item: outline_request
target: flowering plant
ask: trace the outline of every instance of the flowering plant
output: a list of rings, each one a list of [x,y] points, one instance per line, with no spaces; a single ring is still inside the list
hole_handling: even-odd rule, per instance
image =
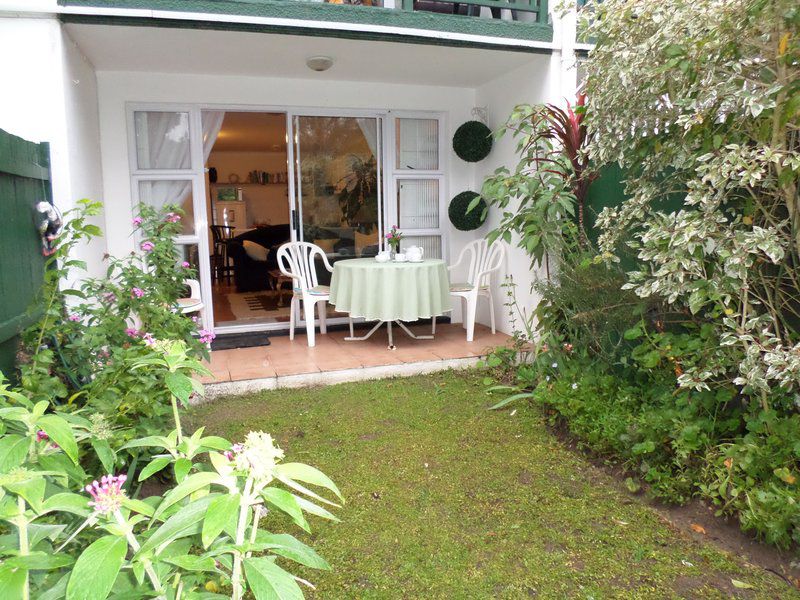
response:
[[[299,528],[310,531],[306,514],[337,520],[323,505],[336,508],[343,497],[334,483],[317,469],[301,463],[283,463],[284,453],[265,432],[250,432],[241,444],[232,444],[221,437],[203,435],[203,428],[188,437],[182,430],[178,405],[187,403],[191,395],[202,392],[202,385],[181,370],[190,359],[182,342],[156,343],[157,356],[145,356],[131,365],[135,370],[164,369],[176,428],[164,435],[151,435],[129,441],[125,449],[150,449],[158,453],[138,471],[115,460],[106,463],[100,449],[111,433],[102,419],[86,418],[82,411],[69,413],[51,410],[47,401],[32,402],[27,393],[0,384],[0,521],[16,533],[0,539],[0,551],[5,557],[0,568],[0,588],[8,598],[57,598],[102,600],[110,595],[131,598],[207,598],[228,596],[240,600],[247,591],[258,600],[276,597],[275,590],[281,590],[281,597],[303,598],[300,585],[312,585],[284,569],[283,561],[292,561],[314,569],[329,569],[329,564],[311,548],[290,535],[264,529],[280,522],[271,519],[272,512],[285,513]],[[136,485],[169,468],[176,483],[162,495],[136,499]],[[96,451],[107,474],[94,481],[83,468],[95,464],[91,450]],[[310,487],[325,489],[337,499],[328,499]]]
[[[397,225],[393,225],[389,233],[385,235],[388,244],[391,246],[393,251],[396,252],[399,250],[399,246],[403,235],[398,229]]]
[[[88,221],[100,211],[99,203],[83,201],[68,218],[56,252],[51,258],[40,300],[43,317],[24,335],[31,356],[20,367],[23,386],[34,398],[88,404],[117,425],[146,431],[163,416],[169,401],[162,381],[167,372],[156,366],[146,371],[131,368],[132,361],[157,354],[154,346],[158,340],[183,340],[194,358],[206,357],[213,334],[207,331],[198,332],[196,323],[176,310],[176,300],[185,294],[184,281],[195,273],[187,261],[180,261],[173,239],[180,232],[180,213],[174,206],[160,210],[144,205],[132,223],[141,251],[119,258],[107,257],[109,266],[103,279],[87,278],[78,289],[65,283],[76,278],[69,271],[84,267],[70,256],[74,248],[91,240],[100,231]],[[119,448],[134,432],[128,432],[116,437]],[[186,370],[195,370],[196,363]]]

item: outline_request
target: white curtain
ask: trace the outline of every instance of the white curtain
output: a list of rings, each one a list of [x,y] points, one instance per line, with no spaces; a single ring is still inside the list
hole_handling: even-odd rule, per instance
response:
[[[138,165],[140,169],[154,169],[187,170],[187,176],[191,176],[191,148],[189,130],[189,112],[164,112],[148,111],[135,114]],[[166,204],[176,204],[182,207],[188,215],[192,214],[192,207],[187,204],[191,201],[192,181],[182,180],[147,180],[139,182],[139,197],[141,201],[157,208],[161,208]],[[203,164],[207,160],[219,133],[225,115],[224,111],[202,111]]]
[[[356,118],[357,123],[366,140],[371,152],[376,159],[378,158],[378,141],[377,134],[378,118]]]

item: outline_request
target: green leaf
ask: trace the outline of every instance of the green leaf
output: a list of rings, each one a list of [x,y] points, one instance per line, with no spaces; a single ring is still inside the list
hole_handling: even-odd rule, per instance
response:
[[[53,414],[49,414],[43,416],[37,420],[37,426],[44,430],[53,442],[57,444],[70,458],[76,464],[78,464],[78,448],[72,428],[64,419],[57,415]]]
[[[97,455],[103,467],[107,473],[113,473],[116,461],[116,454],[112,449],[108,441],[99,439],[92,439],[91,444]]]
[[[11,483],[7,483],[3,485],[5,489],[12,493],[22,497],[36,512],[42,511],[42,502],[45,490],[46,484],[44,477],[36,473],[32,473],[32,477],[28,479]]]
[[[23,463],[27,456],[31,441],[29,438],[13,434],[3,436],[0,440],[0,473],[5,473],[19,466]]]
[[[200,443],[202,447],[221,451],[230,450],[231,446],[232,446],[231,442],[221,437],[215,436],[209,436],[207,437],[201,438]]]
[[[130,498],[126,498],[122,501],[122,505],[134,512],[144,515],[148,517],[152,517],[155,511],[151,505],[141,500]]]
[[[262,496],[267,504],[289,515],[297,525],[306,531],[310,531],[310,527],[296,498],[293,494],[285,490],[274,487],[267,487],[262,492]]]
[[[741,589],[754,589],[754,586],[750,584],[734,579],[731,579],[731,582],[734,587]]]
[[[327,510],[300,496],[295,496],[295,499],[304,511],[316,516],[340,523],[340,519]]]
[[[90,508],[88,505],[89,497],[71,493],[65,493],[56,494],[46,499],[42,504],[42,513],[52,512],[53,511],[64,512],[84,517],[88,516],[91,512]]]
[[[68,572],[63,575],[57,582],[46,590],[40,590],[37,595],[37,600],[61,600],[64,598],[70,573]]]
[[[160,457],[154,459],[146,466],[142,470],[139,475],[138,480],[143,481],[152,475],[160,471],[170,464],[172,458],[166,457]]]
[[[9,565],[4,564],[0,566],[0,598],[14,599],[23,597],[23,592],[26,582],[27,571],[23,569],[17,569]]]
[[[125,449],[141,447],[160,447],[168,450],[173,445],[167,437],[161,436],[148,436],[141,438],[135,439],[124,445],[121,449]]]
[[[6,559],[4,563],[17,568],[22,568],[30,571],[35,570],[51,570],[70,565],[75,561],[71,556],[64,554],[49,554],[37,551],[26,555],[13,556]]]
[[[331,491],[344,503],[344,498],[338,488],[331,479],[317,469],[308,465],[301,463],[286,463],[277,465],[275,471],[286,477],[295,481],[299,481],[325,488]]]
[[[489,410],[496,410],[506,406],[511,403],[517,400],[526,398],[530,398],[534,397],[534,394],[530,392],[525,392],[523,393],[515,394],[504,399],[489,408]]]
[[[166,494],[156,510],[154,515],[154,519],[159,517],[167,509],[187,496],[203,488],[208,487],[212,483],[219,480],[219,475],[214,472],[200,472],[189,476],[182,482]]]
[[[206,557],[194,555],[182,555],[163,559],[166,562],[177,566],[186,571],[216,571],[215,560],[211,557]]]
[[[201,539],[204,548],[208,548],[228,524],[235,523],[238,518],[238,511],[240,507],[241,497],[238,493],[234,494],[224,494],[214,500],[209,505],[203,523]]]
[[[183,507],[176,513],[166,520],[141,547],[137,554],[139,556],[152,550],[167,542],[192,534],[199,531],[199,527],[196,527],[206,514],[208,506],[214,499],[218,498],[219,494],[212,494],[203,497]]]
[[[107,597],[121,569],[127,550],[127,543],[123,537],[111,536],[105,536],[95,541],[84,550],[78,559],[74,567],[67,586],[66,600],[102,600]]]
[[[293,576],[275,564],[274,560],[263,557],[245,559],[244,568],[247,581],[256,600],[303,600],[304,596]]]
[[[179,483],[183,481],[191,470],[192,468],[192,461],[186,458],[182,457],[175,462],[174,466],[174,470],[176,481]]]
[[[330,570],[331,566],[310,547],[304,544],[289,534],[274,534],[263,531],[258,531],[256,539],[256,543],[263,544],[274,553],[311,568],[323,570]]]
[[[165,377],[165,383],[167,387],[174,396],[180,400],[182,404],[187,405],[189,398],[193,391],[192,383],[189,377],[181,373],[173,372],[168,372]]]

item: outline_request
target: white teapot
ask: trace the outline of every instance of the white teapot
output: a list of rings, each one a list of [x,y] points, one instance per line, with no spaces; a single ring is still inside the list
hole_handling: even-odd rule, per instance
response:
[[[423,260],[424,248],[416,246],[411,246],[405,249],[405,254],[408,260],[412,262],[419,262]]]

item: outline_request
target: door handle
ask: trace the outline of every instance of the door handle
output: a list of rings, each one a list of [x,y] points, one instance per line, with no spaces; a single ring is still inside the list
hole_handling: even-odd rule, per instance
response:
[[[293,209],[291,212],[291,217],[293,229],[294,228],[297,232],[299,236],[300,231],[299,220],[298,216],[297,211]]]

